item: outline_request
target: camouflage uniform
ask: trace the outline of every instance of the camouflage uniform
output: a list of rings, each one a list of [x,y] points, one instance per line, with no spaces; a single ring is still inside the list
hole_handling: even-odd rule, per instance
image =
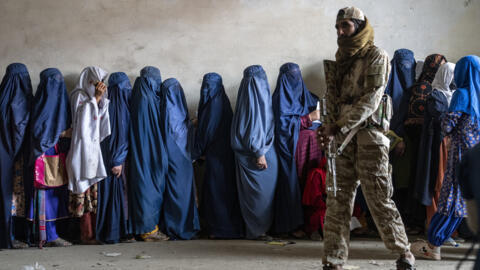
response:
[[[389,140],[380,127],[371,125],[360,129],[345,149],[342,155],[338,156],[336,160],[338,192],[336,198],[329,192],[327,199],[327,208],[324,229],[324,252],[323,259],[324,263],[337,264],[343,264],[347,261],[350,230],[350,222],[357,188],[360,183],[367,203],[381,236],[387,248],[398,254],[402,254],[409,251],[408,239],[399,213],[392,199],[393,189],[391,178],[391,167],[389,163]],[[329,76],[327,68],[327,85],[333,83],[337,90],[329,88],[326,97],[329,118],[326,122],[335,123],[342,129],[335,138],[338,148],[344,140],[349,131],[359,125],[363,125],[379,106],[386,86],[390,69],[388,57],[385,51],[372,45],[369,49],[360,52],[348,71],[341,77],[335,73]],[[327,177],[327,187],[332,185],[331,177]],[[329,78],[334,82],[329,82]]]

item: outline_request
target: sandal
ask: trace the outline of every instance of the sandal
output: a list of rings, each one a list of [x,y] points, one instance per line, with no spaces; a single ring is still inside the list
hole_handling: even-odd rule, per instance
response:
[[[169,239],[170,238],[166,235],[160,232],[155,232],[157,233],[154,233],[145,237],[142,237],[142,240],[145,242],[153,242],[164,241],[168,241]]]
[[[63,247],[72,246],[72,243],[63,239],[59,237],[55,240],[50,242],[48,242],[43,246],[46,247]]]
[[[268,235],[264,234],[262,235],[261,235],[254,239],[255,240],[259,241],[263,241],[268,242],[273,241],[273,237],[272,237]]]
[[[302,230],[299,230],[292,232],[289,234],[293,237],[297,239],[307,239],[307,234]]]
[[[14,239],[12,244],[12,248],[15,249],[25,249],[29,248],[29,245],[27,243]]]

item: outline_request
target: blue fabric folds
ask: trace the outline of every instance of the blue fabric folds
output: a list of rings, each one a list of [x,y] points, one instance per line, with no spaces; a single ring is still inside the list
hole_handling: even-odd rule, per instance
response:
[[[266,74],[261,66],[256,65],[246,68],[238,93],[235,112],[232,123],[231,132],[231,146],[235,153],[237,182],[241,210],[246,226],[246,237],[252,239],[260,236],[268,231],[273,221],[273,204],[278,171],[276,151],[273,146],[274,138],[274,121],[270,91]],[[263,155],[266,157],[268,168],[264,170],[258,169],[255,159]]]
[[[301,202],[302,194],[297,173],[295,159],[295,153],[300,130],[301,121],[300,118],[311,111],[315,110],[317,100],[311,94],[306,87],[302,77],[300,69],[298,65],[293,63],[287,63],[281,66],[276,88],[272,98],[273,108],[275,123],[275,145],[279,163],[278,180],[276,189],[275,210],[275,216],[273,230],[278,233],[283,233],[290,232],[298,228],[304,223],[303,216],[303,210]]]
[[[48,68],[41,72],[40,77],[40,83],[33,99],[33,105],[31,117],[31,127],[30,148],[33,156],[31,162],[35,160],[39,156],[49,149],[55,146],[59,140],[60,134],[71,126],[71,110],[65,84],[62,73],[57,68]]]
[[[161,133],[160,104],[160,98],[157,93],[158,86],[156,78],[140,76],[136,80],[132,92],[130,104],[130,114],[129,149],[128,162],[129,178],[128,182],[129,224],[134,234],[143,234],[153,231],[159,223],[161,210],[163,202],[163,195],[165,188],[165,175],[167,171],[168,162],[166,150]]]
[[[32,88],[29,74],[25,65],[20,63],[13,63],[8,66],[5,74],[0,85],[0,248],[12,248],[13,233],[12,220],[12,202],[14,161],[21,148],[28,123],[30,114],[32,95]]]
[[[151,78],[155,80],[157,87],[155,90],[158,96],[159,95],[162,82],[160,71],[158,68],[151,66],[145,66],[140,72],[140,77],[149,78]]]
[[[107,171],[108,177],[98,183],[98,203],[97,212],[96,239],[105,243],[117,243],[129,233],[127,227],[127,218],[124,189],[124,183],[125,175],[122,171],[120,178],[112,174],[112,168],[120,165],[124,165],[127,157],[129,142],[130,114],[129,105],[132,88],[129,79],[125,73],[121,72],[111,73],[108,82],[108,87],[109,111],[111,131],[111,135],[102,141],[101,145],[104,162]]]
[[[453,95],[449,110],[451,112],[456,112],[460,111],[470,115],[479,125],[480,123],[480,58],[475,55],[470,55],[461,58],[456,64],[454,74],[454,78],[457,89]]]
[[[443,116],[448,110],[448,102],[444,94],[437,90],[433,90],[426,100],[426,105],[424,121],[418,150],[417,168],[415,181],[414,194],[415,198],[424,205],[428,206],[432,204],[432,197],[434,193],[438,172],[440,153],[440,147],[443,137],[441,130],[441,121]]]
[[[408,113],[408,101],[410,100],[410,96],[404,98],[404,94],[408,95],[408,89],[412,86],[415,81],[415,72],[416,64],[413,51],[406,49],[399,49],[395,51],[393,59],[391,61],[391,71],[385,93],[389,95],[392,99],[394,113],[391,120],[390,127],[397,135],[402,136],[405,132],[403,128],[403,119],[405,119]]]
[[[234,155],[230,145],[230,129],[233,113],[230,102],[225,92],[221,76],[216,73],[209,73],[203,76],[198,113],[198,126],[196,131],[195,144],[196,156],[204,156],[206,161],[206,168],[202,192],[201,213],[205,220],[207,225],[208,234],[217,238],[239,238],[243,237],[243,221],[240,210],[237,191],[235,169]]]
[[[429,226],[427,235],[429,243],[435,246],[442,246],[446,239],[448,239],[455,231],[459,226],[463,218],[455,216],[455,207],[451,207],[449,215],[444,215],[438,212],[435,213],[432,218]]]
[[[168,171],[166,177],[166,184],[163,215],[162,230],[172,239],[179,239],[188,240],[193,238],[200,229],[197,207],[195,203],[195,193],[193,169],[191,157],[187,144],[189,135],[190,124],[186,101],[183,90],[179,82],[175,78],[171,78],[164,81],[161,88],[161,94],[162,100],[161,104],[162,128],[162,133],[168,157]]]

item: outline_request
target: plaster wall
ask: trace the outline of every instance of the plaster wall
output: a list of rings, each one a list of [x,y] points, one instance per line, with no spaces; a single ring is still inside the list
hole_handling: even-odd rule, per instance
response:
[[[354,5],[362,9],[374,27],[376,44],[386,50],[391,57],[395,49],[408,48],[414,51],[417,59],[422,59],[430,53],[442,53],[452,62],[464,55],[471,54],[480,55],[480,0],[474,0],[235,0],[29,0],[0,0],[0,74],[4,73],[6,66],[12,62],[24,62],[29,69],[35,92],[41,70],[48,67],[58,67],[65,76],[69,90],[73,87],[80,71],[87,65],[98,65],[110,72],[125,71],[133,81],[143,66],[152,65],[159,67],[163,78],[176,77],[181,83],[186,93],[187,101],[192,112],[196,109],[203,74],[213,71],[220,73],[233,106],[244,68],[249,65],[260,64],[265,68],[273,92],[280,65],[290,61],[298,63],[301,67],[307,85],[315,94],[322,94],[324,87],[322,59],[333,59],[337,47],[334,23],[337,10],[345,6]]]

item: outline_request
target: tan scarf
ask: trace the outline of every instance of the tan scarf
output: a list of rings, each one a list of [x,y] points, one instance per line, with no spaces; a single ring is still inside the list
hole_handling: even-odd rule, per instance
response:
[[[359,32],[353,36],[349,37],[343,37],[337,39],[338,49],[335,55],[338,69],[339,75],[343,76],[348,70],[353,62],[361,55],[373,45],[374,39],[374,31],[369,22],[365,17],[365,27]]]

